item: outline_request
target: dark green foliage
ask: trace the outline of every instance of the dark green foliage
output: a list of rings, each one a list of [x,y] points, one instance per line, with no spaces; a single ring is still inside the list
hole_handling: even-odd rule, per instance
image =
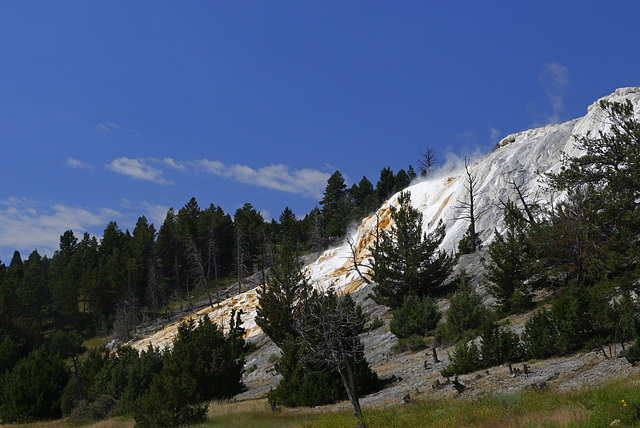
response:
[[[303,351],[300,346],[292,341],[283,343],[279,367],[279,372],[282,376],[282,379],[276,388],[269,393],[268,398],[270,402],[290,407],[306,406],[310,407],[327,404],[346,399],[346,394],[338,372],[326,372],[316,367],[304,366],[301,360],[301,355]]]
[[[246,268],[246,274],[250,274],[254,272],[261,261],[264,250],[263,241],[263,234],[264,220],[261,214],[249,203],[245,203],[242,208],[235,211],[234,218],[236,245],[236,256],[235,260],[236,266]]]
[[[557,347],[560,354],[568,354],[583,349],[587,349],[610,342],[614,339],[616,327],[616,313],[614,309],[609,303],[608,293],[603,293],[600,283],[591,287],[579,286],[576,281],[572,281],[565,289],[563,295],[554,302],[551,309],[551,314],[558,331]]]
[[[62,331],[57,331],[53,336],[49,348],[51,352],[59,354],[64,359],[77,356],[85,352],[86,350],[82,343],[82,339],[76,330],[66,333]]]
[[[206,419],[207,404],[194,404],[191,398],[197,386],[196,380],[186,374],[165,374],[155,376],[152,383],[148,394],[139,406],[135,410],[134,418],[138,427],[174,427],[201,422]]]
[[[84,393],[84,399],[80,393],[76,376],[70,378],[61,400],[61,407],[64,415],[70,415],[75,408],[83,402],[87,403],[89,410],[93,405],[92,403],[101,396],[105,396],[109,397],[109,401],[114,403],[109,409],[110,411],[117,403],[111,395],[105,395],[101,389],[101,385],[96,383],[96,379],[99,374],[105,367],[109,361],[109,351],[103,346],[101,346],[90,350],[84,360],[78,360],[74,372],[78,374]],[[98,409],[96,413],[102,413]]]
[[[308,298],[299,317],[296,321],[296,329],[299,335],[299,342],[302,347],[302,358],[304,362],[312,367],[317,367],[327,372],[335,371],[339,373],[356,417],[359,418],[361,414],[359,399],[358,375],[360,371],[359,366],[366,363],[363,346],[358,335],[363,332],[365,320],[361,307],[355,303],[349,294],[338,296],[330,289],[325,295],[314,291]]]
[[[471,335],[475,337],[475,331],[488,319],[489,313],[487,309],[484,305],[480,296],[466,280],[464,272],[458,281],[458,289],[450,299],[450,305],[446,315],[446,321],[438,326],[438,335],[441,340],[450,343],[454,343],[462,339],[468,332],[472,332]]]
[[[567,159],[560,173],[549,175],[552,183],[559,188],[566,188],[585,183],[596,184],[607,192],[615,193],[621,206],[628,205],[634,206],[640,195],[640,123],[635,118],[633,104],[628,100],[624,103],[611,102],[603,100],[598,104],[608,117],[604,118],[613,126],[607,131],[599,131],[597,136],[589,134],[576,137],[578,148],[582,149],[585,154],[578,157]]]
[[[515,313],[523,311],[530,307],[531,297],[527,282],[532,277],[534,261],[531,246],[528,240],[527,229],[527,224],[521,212],[512,201],[507,201],[504,211],[504,219],[506,226],[505,234],[500,234],[496,228],[494,241],[489,245],[488,249],[490,260],[485,266],[487,270],[485,276],[489,283],[487,289],[490,294],[495,297],[503,313]]]
[[[268,278],[268,289],[258,290],[259,305],[255,319],[256,324],[280,347],[288,335],[294,335],[294,319],[299,310],[303,300],[301,300],[302,294],[308,292],[309,285],[302,269],[302,264],[297,255],[292,244],[286,243],[278,256],[278,263],[270,270]]]
[[[96,420],[108,413],[125,414],[134,414],[137,423],[142,426],[174,426],[203,420],[207,406],[199,403],[213,399],[228,398],[239,392],[241,385],[241,376],[244,363],[243,355],[249,350],[243,338],[245,332],[240,323],[241,313],[234,313],[226,335],[205,316],[197,324],[193,321],[181,324],[171,350],[160,351],[150,347],[141,353],[130,347],[122,347],[112,354],[102,348],[93,349],[84,361],[77,366],[86,389],[86,402],[79,399],[77,392],[70,381],[64,397],[65,413],[73,412],[74,418]]]
[[[293,341],[283,343],[282,349],[282,356],[279,363],[279,372],[282,376],[282,379],[276,388],[269,393],[269,401],[289,407],[309,406],[310,407],[328,404],[347,399],[347,395],[340,374],[336,371],[327,371],[323,368],[309,363],[304,364],[302,360],[305,350]],[[379,381],[377,375],[373,372],[363,357],[357,364],[358,395],[364,395],[376,391],[379,387]]]
[[[437,306],[429,296],[419,297],[413,293],[405,297],[405,298],[402,306],[393,312],[393,317],[390,323],[390,331],[397,337],[401,339],[410,337],[416,335],[423,336],[429,331],[435,329],[441,317],[441,314]]]
[[[390,167],[384,167],[380,172],[380,177],[378,182],[376,186],[376,192],[377,198],[379,203],[382,203],[386,200],[391,196],[392,196],[395,188],[395,179],[394,174]]]
[[[441,371],[441,374],[446,377],[456,374],[463,374],[511,362],[521,361],[525,357],[524,349],[517,334],[507,329],[500,328],[494,322],[486,322],[482,329],[481,338],[481,345],[479,349],[474,341],[468,342],[462,341],[457,344],[454,350],[449,356],[450,360],[450,364]]]
[[[0,342],[0,376],[6,372],[6,371],[10,371],[19,360],[20,354],[20,347],[13,339],[9,334],[5,334]]]
[[[64,388],[69,378],[69,372],[61,358],[56,354],[50,354],[44,346],[33,352],[16,364],[13,370],[4,374],[0,383],[2,389],[0,407],[0,417],[3,423],[26,422],[37,420],[53,419],[61,417],[60,399]]]
[[[459,342],[449,356],[450,364],[441,371],[441,376],[448,377],[472,372],[482,368],[482,362],[480,356],[480,352],[475,342],[465,343],[467,342]]]
[[[413,168],[412,164],[411,166],[410,164],[409,167],[407,171],[407,175],[410,181],[416,178],[417,176],[417,174]]]
[[[545,309],[537,312],[526,322],[524,332],[522,337],[523,345],[529,358],[544,359],[558,354],[557,342],[559,333],[550,312]]]
[[[377,283],[373,289],[373,296],[377,303],[396,309],[402,305],[405,295],[412,293],[422,296],[435,294],[441,286],[451,270],[453,261],[451,257],[437,248],[444,238],[444,226],[441,222],[431,234],[422,234],[422,216],[420,212],[411,206],[411,197],[409,192],[403,192],[398,199],[399,207],[392,209],[391,215],[395,223],[391,231],[383,231],[373,249],[374,265],[372,271],[372,280]]]
[[[162,376],[170,376],[176,379],[187,377],[193,380],[195,387],[188,392],[187,399],[194,403],[214,399],[228,398],[239,392],[242,386],[241,378],[244,361],[242,357],[243,349],[237,345],[241,339],[237,340],[233,336],[239,336],[238,332],[233,332],[226,337],[211,320],[205,315],[197,324],[192,320],[181,325],[174,340],[172,352],[166,356]],[[234,319],[232,327],[237,325]]]
[[[482,342],[480,350],[481,358],[483,367],[491,367],[506,363],[521,361],[524,357],[524,350],[517,334],[508,329],[501,328],[496,324],[492,322],[488,322],[482,327],[481,338]]]
[[[95,382],[90,390],[90,396],[97,396],[101,394],[109,395],[118,401],[117,408],[118,413],[122,414],[129,413],[139,406],[142,399],[150,387],[154,375],[159,374],[163,366],[163,356],[157,349],[149,348],[141,353],[130,347],[126,346],[120,348],[108,358],[104,366],[95,377]]]
[[[303,363],[303,354],[305,350],[292,340],[284,343],[282,347],[282,356],[279,363],[279,372],[282,376],[282,379],[276,388],[269,393],[268,397],[270,402],[289,407],[307,406],[311,407],[328,404],[347,399],[347,395],[341,377],[337,371],[326,371],[321,367]],[[357,365],[358,391],[361,396],[379,389],[379,384],[378,378],[363,358]]]
[[[356,220],[368,215],[375,211],[379,204],[372,184],[364,175],[359,183],[352,186],[350,190],[350,195],[353,201],[353,207],[354,211],[351,216]]]
[[[104,346],[100,346],[89,351],[87,356],[82,360],[78,367],[84,387],[87,401],[92,401],[105,393],[96,381],[100,373],[107,365],[110,359],[110,353]],[[74,388],[73,390],[77,395],[77,389]]]
[[[305,318],[295,332],[296,337],[290,334],[281,346],[282,354],[279,365],[279,371],[283,377],[277,388],[270,392],[269,401],[287,406],[313,406],[327,404],[347,398],[344,381],[339,371],[348,365],[353,370],[352,374],[356,377],[356,386],[359,396],[375,391],[379,386],[378,377],[370,368],[364,357],[358,334],[362,332],[365,320],[359,307],[355,305],[348,295],[338,299],[332,292],[327,296],[320,296],[314,293],[311,306],[303,308]],[[324,343],[318,342],[322,330],[328,340]],[[304,336],[301,330],[305,325],[308,336]],[[320,318],[309,318],[310,314],[317,314]],[[330,348],[318,349],[329,344]],[[337,358],[330,361],[331,355]]]
[[[474,247],[474,241],[472,238],[472,230],[470,226],[467,231],[463,237],[458,243],[458,248],[457,246],[458,254],[461,255],[470,254],[476,251]],[[482,243],[478,233],[476,233],[475,240],[476,246],[478,246]]]
[[[635,316],[632,323],[633,329],[634,343],[627,351],[626,358],[628,362],[635,365],[640,359],[640,317]]]
[[[394,192],[398,192],[403,190],[410,185],[411,180],[408,174],[403,170],[405,169],[400,169],[396,175],[394,181]]]
[[[260,290],[256,322],[263,330],[281,349],[283,354],[279,363],[279,371],[284,376],[277,388],[269,394],[270,401],[289,406],[312,406],[334,402],[345,397],[340,376],[334,367],[327,367],[311,362],[304,363],[306,353],[311,352],[300,342],[301,334],[295,323],[303,310],[303,305],[307,303],[305,297],[309,291],[309,286],[302,270],[302,266],[291,244],[285,244],[278,258],[278,263],[270,271],[267,290]],[[366,387],[377,384],[377,378],[361,355],[357,359],[359,381]],[[364,317],[353,306],[358,321],[350,332],[342,332],[357,336],[364,326]],[[337,329],[331,333],[337,333],[341,331]]]
[[[324,227],[324,237],[338,237],[343,236],[346,231],[347,224],[349,220],[348,214],[349,210],[346,187],[344,179],[342,175],[339,171],[335,171],[328,180],[323,199],[319,202],[322,206],[322,215]]]
[[[406,338],[400,339],[395,344],[391,346],[391,351],[395,353],[399,353],[409,351],[414,352],[423,349],[427,347],[426,341],[424,336],[415,335]]]
[[[536,224],[532,229],[532,241],[535,248],[540,257],[539,263],[555,281],[557,285],[564,286],[571,281],[576,281],[582,286],[589,286],[601,278],[608,270],[607,264],[611,257],[616,257],[608,244],[615,242],[613,231],[606,230],[605,226],[608,221],[602,217],[603,194],[597,192],[593,186],[578,186],[567,190],[567,199],[553,206],[547,214],[545,221]]]
[[[536,241],[536,245],[543,250],[541,260],[547,266],[554,268],[556,274],[562,273],[566,283],[574,279],[581,285],[589,286],[606,276],[610,278],[623,276],[637,269],[639,249],[640,213],[637,202],[640,195],[640,124],[635,118],[632,104],[628,100],[625,104],[603,101],[599,104],[605,116],[602,120],[611,125],[610,130],[575,137],[577,147],[583,152],[581,156],[566,159],[559,174],[547,174],[548,182],[556,189],[567,192],[567,200],[557,205],[540,227],[541,235]]]
[[[291,209],[287,206],[279,217],[281,238],[282,242],[289,242],[294,244],[300,241],[300,236],[298,230],[298,224],[295,215]]]

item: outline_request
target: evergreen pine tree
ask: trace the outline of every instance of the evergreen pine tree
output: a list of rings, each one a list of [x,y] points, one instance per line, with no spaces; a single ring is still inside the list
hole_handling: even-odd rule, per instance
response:
[[[399,206],[392,209],[391,214],[394,224],[391,230],[381,232],[380,237],[372,252],[374,260],[372,272],[372,280],[377,283],[372,290],[375,301],[395,309],[400,307],[404,300],[404,296],[413,292],[419,296],[428,295],[433,295],[446,279],[452,268],[453,258],[437,248],[444,238],[445,231],[443,223],[439,223],[435,230],[428,234],[422,234],[422,216],[420,212],[411,206],[411,196],[409,192],[403,192],[398,199]]]
[[[319,202],[322,207],[322,212],[325,236],[336,237],[343,236],[346,230],[348,219],[348,205],[346,199],[347,195],[345,182],[343,176],[339,171],[335,171],[328,180],[323,199]]]
[[[498,302],[502,310],[506,313],[521,311],[527,309],[531,301],[530,291],[527,282],[533,275],[533,266],[532,250],[527,236],[526,223],[522,214],[512,201],[507,201],[504,211],[504,219],[506,226],[505,234],[500,234],[496,228],[494,241],[490,244],[488,250],[490,261],[484,265],[487,270],[485,277],[489,282],[487,290]]]

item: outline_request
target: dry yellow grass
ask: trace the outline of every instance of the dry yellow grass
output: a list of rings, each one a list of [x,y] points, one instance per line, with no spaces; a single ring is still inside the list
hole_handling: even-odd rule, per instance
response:
[[[257,400],[237,401],[215,401],[211,402],[206,416],[211,417],[222,415],[244,413],[258,413],[263,411],[267,412],[267,411],[271,412],[268,403],[266,399],[261,399]]]

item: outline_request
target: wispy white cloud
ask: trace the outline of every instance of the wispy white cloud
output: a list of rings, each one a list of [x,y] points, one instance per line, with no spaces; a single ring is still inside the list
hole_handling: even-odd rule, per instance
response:
[[[115,159],[106,165],[107,168],[117,173],[125,175],[135,179],[150,181],[160,184],[173,184],[173,182],[164,178],[163,175],[163,171],[148,164],[147,161],[154,161],[154,158],[146,159],[135,159],[124,157],[120,157]]]
[[[181,171],[185,171],[187,167],[184,162],[173,160],[175,159],[169,158],[165,158],[161,160],[154,159],[154,161],[163,163],[164,164],[174,169]]]
[[[110,221],[123,216],[120,212],[107,208],[99,208],[95,210],[89,210],[85,208],[57,203],[41,203],[23,198],[12,197],[0,203],[0,248],[7,252],[0,253],[4,263],[10,261],[9,257],[13,250],[19,250],[24,258],[37,247],[40,254],[51,256],[58,247],[60,236],[67,230],[73,230],[78,235],[98,226],[103,227]]]
[[[107,133],[111,133],[118,129],[119,125],[114,123],[108,122],[104,122],[106,123],[101,123],[95,124],[95,128],[97,132],[103,134]]]
[[[208,173],[248,184],[301,195],[318,199],[322,197],[323,191],[330,174],[314,169],[291,169],[288,165],[274,164],[257,169],[244,165],[237,164],[226,165],[219,161],[215,160],[202,159],[195,161],[196,167]]]
[[[548,73],[555,84],[562,86],[566,86],[568,83],[568,76],[567,78],[568,71],[567,67],[559,63],[548,63],[545,68],[547,73]]]
[[[256,169],[246,165],[236,164],[227,165],[217,160],[201,159],[193,161],[182,161],[171,158],[160,159],[151,157],[134,159],[125,157],[120,157],[107,164],[107,168],[115,172],[137,179],[150,181],[162,184],[174,184],[171,180],[165,179],[165,172],[169,170],[183,172],[206,173],[250,185],[272,189],[318,199],[322,197],[323,192],[330,174],[319,170],[309,168],[295,169],[283,164],[274,164]]]
[[[498,143],[500,139],[501,133],[501,131],[495,128],[490,124],[489,127],[490,138],[493,143]]]
[[[64,164],[67,168],[77,169],[92,170],[93,168],[94,167],[81,160],[72,157],[68,157]]]
[[[546,92],[550,104],[551,112],[544,112],[544,124],[559,123],[561,120],[560,116],[564,108],[564,102],[563,98],[566,88],[569,83],[568,75],[569,71],[568,67],[556,62],[545,64],[545,66],[540,76],[540,82]]]
[[[142,210],[149,221],[155,225],[156,232],[158,231],[163,223],[166,217],[168,211],[170,207],[165,205],[159,204],[151,203],[147,201],[142,201],[141,206]]]

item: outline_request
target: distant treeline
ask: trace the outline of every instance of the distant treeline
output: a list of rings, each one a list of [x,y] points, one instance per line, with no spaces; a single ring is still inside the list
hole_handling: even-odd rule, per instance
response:
[[[25,261],[17,250],[8,266],[0,262],[0,336],[10,336],[19,346],[18,356],[23,357],[40,346],[51,333],[60,330],[77,330],[86,335],[115,333],[125,340],[135,325],[145,318],[153,318],[170,307],[180,307],[186,299],[208,292],[214,299],[217,288],[239,280],[241,290],[247,277],[265,271],[273,265],[277,253],[284,242],[294,243],[300,251],[314,251],[322,249],[344,234],[349,223],[370,213],[394,192],[407,186],[416,175],[410,166],[408,174],[402,169],[396,174],[389,168],[382,169],[376,188],[366,177],[348,189],[342,175],[338,170],[329,178],[320,207],[316,207],[301,220],[287,206],[277,220],[268,221],[249,203],[236,210],[233,216],[214,204],[202,209],[194,197],[177,211],[170,208],[162,225],[158,229],[143,216],[139,218],[133,230],[122,231],[115,221],[109,223],[100,238],[87,233],[79,240],[71,229],[61,235],[59,248],[51,258],[41,256],[35,249]]]
[[[232,215],[212,203],[203,210],[194,197],[176,212],[170,208],[159,230],[143,216],[139,218],[133,230],[122,231],[115,221],[109,222],[100,238],[86,233],[79,240],[71,229],[61,235],[59,248],[50,258],[33,251],[26,260],[16,250],[8,266],[0,261],[0,386],[7,386],[15,379],[21,385],[26,385],[23,396],[48,404],[33,414],[31,404],[14,402],[12,393],[0,399],[0,420],[28,420],[60,416],[60,392],[56,385],[65,384],[68,371],[61,365],[64,358],[78,358],[83,338],[112,335],[126,341],[139,323],[183,307],[185,301],[206,296],[212,304],[220,288],[237,283],[239,291],[246,291],[246,277],[258,273],[262,282],[266,280],[268,271],[274,264],[282,247],[289,242],[300,252],[321,250],[343,235],[351,222],[370,213],[395,191],[406,187],[415,176],[412,169],[394,174],[390,168],[383,168],[376,189],[366,177],[348,189],[341,173],[337,171],[329,178],[320,207],[316,207],[301,220],[287,206],[277,220],[268,221],[248,202]],[[33,365],[61,376],[44,385],[22,380]],[[67,338],[74,337],[74,353],[54,359],[57,337]]]

